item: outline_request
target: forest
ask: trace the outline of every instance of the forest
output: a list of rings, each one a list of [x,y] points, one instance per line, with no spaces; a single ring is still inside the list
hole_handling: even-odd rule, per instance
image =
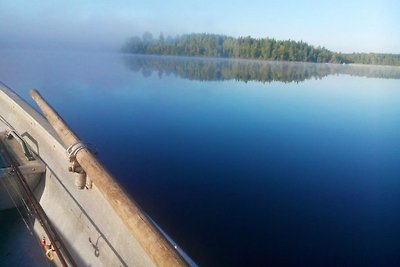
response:
[[[169,36],[165,37],[162,33],[155,39],[151,33],[145,32],[142,37],[136,36],[129,39],[124,45],[121,50],[125,53],[152,55],[171,55],[180,56],[213,57],[283,61],[309,62],[320,63],[350,63],[400,66],[400,54],[368,53],[353,53],[349,54],[334,52],[320,46],[316,47],[307,43],[302,41],[284,40],[277,40],[273,38],[254,38],[249,36],[236,38],[223,35],[202,33],[198,34],[194,33],[181,35],[174,37]]]

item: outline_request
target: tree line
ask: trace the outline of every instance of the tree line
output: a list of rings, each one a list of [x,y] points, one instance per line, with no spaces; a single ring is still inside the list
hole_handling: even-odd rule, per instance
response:
[[[322,63],[354,63],[365,64],[388,65],[395,65],[400,66],[400,54],[358,53],[347,54],[334,52],[322,47],[315,47],[303,41],[283,40],[276,40],[273,38],[254,38],[249,36],[236,38],[223,35],[211,34],[186,34],[174,37],[169,36],[165,37],[162,33],[158,38],[154,38],[152,34],[148,33],[144,33],[142,37],[135,36],[129,39],[122,48],[122,52],[137,54],[166,55],[208,57],[214,57],[267,60],[292,61]]]

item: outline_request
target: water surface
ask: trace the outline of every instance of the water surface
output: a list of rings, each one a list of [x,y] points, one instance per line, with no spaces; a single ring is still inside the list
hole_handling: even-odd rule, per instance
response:
[[[110,54],[83,54],[36,51],[2,51],[0,66],[0,79],[29,101],[28,90],[37,87],[84,140],[95,145],[100,158],[133,197],[201,266],[400,266],[400,183],[399,178],[400,134],[400,89],[399,68],[286,63],[282,64],[223,60],[145,57]]]
[[[6,165],[4,160],[1,154],[0,155],[0,168],[4,168]]]
[[[50,266],[46,259],[44,252],[39,245],[39,241],[28,229],[24,223],[20,218],[20,215],[16,209],[11,209],[4,211],[0,211],[0,260],[1,266],[37,267]]]

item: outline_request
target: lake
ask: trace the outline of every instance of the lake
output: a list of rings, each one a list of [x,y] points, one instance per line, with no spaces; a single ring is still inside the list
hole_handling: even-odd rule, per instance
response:
[[[28,230],[17,209],[13,209],[0,212],[0,265],[3,266],[36,267],[48,266],[48,264],[42,248],[37,245],[37,241],[33,234]],[[24,212],[22,208],[20,212]]]
[[[0,168],[4,168],[6,165],[4,160],[2,156],[1,155],[0,153]]]
[[[147,213],[201,266],[400,266],[400,137],[400,68],[342,65],[263,62],[239,60],[186,58],[50,51],[4,50],[0,52],[0,79],[30,103],[29,90],[36,87],[82,138],[96,149],[99,158]]]

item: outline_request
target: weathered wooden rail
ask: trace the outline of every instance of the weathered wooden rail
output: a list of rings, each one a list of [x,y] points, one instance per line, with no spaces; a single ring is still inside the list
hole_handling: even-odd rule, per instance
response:
[[[88,177],[93,183],[123,222],[135,239],[137,239],[145,251],[152,259],[157,266],[187,266],[187,264],[172,245],[167,240],[148,219],[135,202],[131,200],[120,186],[107,170],[102,166],[91,152],[88,149],[84,148],[77,151],[75,157],[77,161],[86,173]],[[76,134],[72,131],[58,114],[42,97],[37,90],[32,90],[31,95],[40,108],[47,119],[53,127],[66,147],[69,147],[80,142]]]

